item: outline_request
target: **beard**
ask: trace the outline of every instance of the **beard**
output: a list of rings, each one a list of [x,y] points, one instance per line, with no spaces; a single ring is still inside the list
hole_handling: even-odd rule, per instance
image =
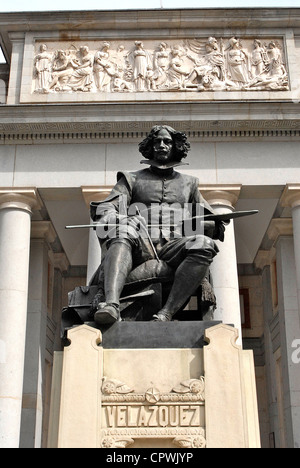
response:
[[[160,151],[162,152],[154,152],[154,158],[153,156],[154,161],[159,162],[157,163],[165,164],[172,161],[172,151],[170,152],[166,152]]]

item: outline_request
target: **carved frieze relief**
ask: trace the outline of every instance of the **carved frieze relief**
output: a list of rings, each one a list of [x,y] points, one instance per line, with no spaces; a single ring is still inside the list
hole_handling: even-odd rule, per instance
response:
[[[71,43],[49,42],[45,43],[37,42],[35,46],[35,54],[33,64],[33,81],[32,92],[40,94],[64,93],[118,93],[195,92],[199,93],[207,91],[282,91],[289,90],[289,84],[283,40],[266,38],[224,38],[210,37],[161,41],[148,40],[125,41],[91,41]]]
[[[178,402],[191,401],[196,401],[205,402],[205,384],[204,377],[202,376],[198,379],[191,379],[180,382],[180,384],[176,386],[169,392],[160,392],[157,388],[153,387],[149,388],[143,393],[135,393],[133,389],[126,384],[116,379],[108,379],[107,377],[103,377],[101,390],[102,396],[102,402],[106,403],[126,401],[127,402],[144,402],[153,404],[159,402],[170,402],[174,401]]]

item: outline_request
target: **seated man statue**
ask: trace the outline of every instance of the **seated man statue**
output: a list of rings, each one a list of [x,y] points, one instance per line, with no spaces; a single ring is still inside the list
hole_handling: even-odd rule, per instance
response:
[[[103,202],[91,204],[91,216],[98,226],[96,231],[105,254],[103,263],[105,303],[96,295],[93,305],[95,313],[94,320],[98,325],[111,323],[120,320],[120,297],[128,276],[132,269],[152,258],[164,262],[174,270],[174,280],[167,300],[153,317],[155,321],[169,321],[201,284],[213,259],[219,250],[213,239],[223,240],[225,228],[223,221],[205,221],[197,222],[203,214],[212,214],[213,210],[200,194],[198,187],[198,178],[177,172],[174,168],[183,164],[182,159],[186,157],[190,147],[185,134],[167,126],[155,126],[139,146],[139,150],[146,159],[140,162],[145,163],[150,167],[134,172],[118,172],[117,183],[108,197]]]

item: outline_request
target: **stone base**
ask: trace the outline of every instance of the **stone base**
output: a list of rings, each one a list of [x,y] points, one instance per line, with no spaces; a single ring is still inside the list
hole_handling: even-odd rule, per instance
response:
[[[116,323],[110,330],[101,330],[85,325],[69,330],[68,335],[71,344],[65,348],[63,353],[56,353],[54,371],[48,446],[66,448],[205,448],[243,448],[260,447],[253,358],[252,351],[243,351],[236,343],[238,333],[235,328],[214,322],[172,322],[167,324],[155,323]],[[159,342],[165,346],[155,347]]]
[[[101,344],[104,349],[139,349],[141,348],[152,349],[179,348],[177,349],[188,348],[201,348],[205,345],[205,341],[204,337],[206,328],[207,329],[221,322],[213,321],[185,321],[157,322],[129,322],[124,321],[113,324],[113,326],[99,327],[102,334],[102,342]]]

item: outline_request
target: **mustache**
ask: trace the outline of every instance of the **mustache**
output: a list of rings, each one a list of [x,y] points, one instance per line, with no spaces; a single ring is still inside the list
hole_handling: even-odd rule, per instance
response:
[[[165,149],[161,149],[157,148],[159,149],[154,149],[154,152],[165,153],[169,153],[169,150]]]

